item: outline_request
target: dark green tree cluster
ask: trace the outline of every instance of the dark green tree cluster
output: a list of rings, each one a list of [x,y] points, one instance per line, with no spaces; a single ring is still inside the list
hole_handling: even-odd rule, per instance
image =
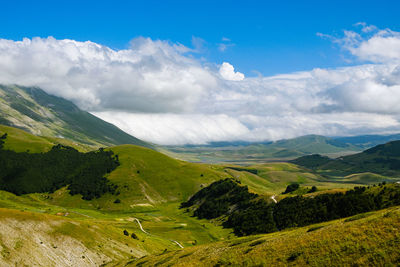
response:
[[[299,190],[300,185],[297,183],[291,183],[293,184],[289,184],[286,189],[283,193],[284,194],[290,193],[297,190],[298,188]]]
[[[207,203],[211,203],[199,213],[197,212],[201,206],[195,210],[194,215],[200,218],[215,218],[225,214],[229,217],[223,224],[224,227],[233,228],[236,235],[240,236],[261,233],[267,233],[276,231],[291,227],[297,227],[351,216],[396,205],[400,205],[400,185],[396,184],[390,184],[386,185],[384,183],[373,187],[357,187],[344,193],[326,194],[321,194],[311,197],[298,196],[285,198],[276,204],[274,203],[268,203],[262,199],[255,199],[256,195],[232,206],[230,201],[225,199],[230,194],[225,194],[223,198],[219,197],[213,201],[209,194],[207,198]],[[223,204],[229,203],[227,209],[225,205],[222,209],[217,208],[218,212],[212,211],[212,208],[219,204],[220,199],[224,199]],[[199,191],[195,196],[203,195],[208,191],[214,191],[207,187]],[[217,185],[225,184],[223,180],[210,185],[215,189]],[[188,207],[196,202],[187,201],[184,206]],[[204,210],[208,212],[209,216],[204,215]],[[231,179],[228,186],[235,182]]]
[[[2,149],[5,142],[4,140],[6,139],[7,135],[7,133],[3,134],[0,138],[0,149]]]
[[[312,186],[312,188],[307,192],[309,193],[313,193],[317,191],[317,187],[316,186]]]
[[[327,194],[321,194],[314,197],[304,197],[298,196],[286,198],[274,205],[274,220],[276,225],[279,230],[291,227],[303,226],[315,223],[351,216],[356,214],[375,210],[380,208],[379,202],[374,195],[365,193],[366,187],[357,187],[353,190],[350,190],[345,193]]]
[[[318,154],[313,154],[311,155],[303,156],[298,158],[291,161],[290,162],[298,165],[303,166],[309,169],[314,169],[328,163],[332,161],[333,160],[326,156],[322,156]]]
[[[258,233],[267,233],[274,232],[278,230],[275,223],[273,215],[274,207],[275,206],[269,205],[262,199],[255,202],[251,202],[247,207],[244,207],[231,214],[228,218],[228,220],[223,223],[223,226],[227,228],[233,228],[234,232],[237,236],[241,236],[253,234]]]
[[[228,167],[226,168],[238,171],[243,171],[255,174],[257,175],[258,174],[258,170],[257,169],[253,169],[240,167]]]
[[[189,207],[194,205],[198,205],[198,207],[194,212],[194,216],[200,218],[212,219],[227,214],[232,206],[236,206],[241,207],[246,205],[251,200],[258,196],[257,195],[249,192],[247,186],[241,186],[235,181],[229,178],[217,181],[199,191],[186,202],[181,204],[181,208]]]
[[[101,150],[86,153],[82,153],[68,146],[58,145],[54,146],[49,152],[32,154],[27,152],[19,153],[9,150],[2,149],[3,139],[0,143],[0,189],[8,191],[19,195],[29,193],[53,192],[58,189],[67,185],[71,195],[81,194],[83,199],[88,200],[99,197],[107,192],[114,193],[117,187],[107,180],[104,175],[115,169],[119,164],[118,160],[114,157],[112,151]]]

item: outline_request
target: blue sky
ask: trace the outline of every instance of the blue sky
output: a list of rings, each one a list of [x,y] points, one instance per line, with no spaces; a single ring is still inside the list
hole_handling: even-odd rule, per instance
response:
[[[340,34],[345,29],[350,29],[356,22],[366,22],[382,29],[389,28],[395,31],[399,30],[399,19],[400,1],[236,1],[63,1],[1,1],[0,37],[5,39],[20,40],[24,37],[43,37],[54,36],[57,40],[66,38],[82,41],[90,40],[119,50],[128,47],[129,41],[137,36],[141,36],[181,43],[187,46],[192,46],[192,36],[205,40],[202,53],[194,55],[219,64],[226,61],[234,65],[236,69],[248,76],[256,76],[257,72],[267,75],[312,69],[316,67],[329,68],[351,64],[343,60],[343,51],[329,41],[318,37],[315,33]],[[228,46],[222,53],[218,48],[222,42]],[[231,40],[223,42],[221,38],[227,38]]]
[[[310,134],[333,136],[347,136],[365,134],[387,134],[400,132],[400,48],[399,1],[150,1],[2,1],[0,5],[0,84],[15,84],[40,87],[49,93],[71,100],[81,108],[90,112],[143,140],[161,144],[202,144],[214,141],[257,141],[276,140]]]

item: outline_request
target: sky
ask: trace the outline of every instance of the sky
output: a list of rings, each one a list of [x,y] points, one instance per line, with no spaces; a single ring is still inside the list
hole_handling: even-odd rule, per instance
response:
[[[0,83],[40,87],[49,93],[69,99],[82,108],[114,124],[138,138],[163,145],[202,144],[213,141],[233,141],[238,140],[255,141],[275,140],[309,134],[320,134],[330,136],[343,136],[365,134],[382,134],[400,132],[400,33],[398,14],[400,2],[394,1],[0,1]]]

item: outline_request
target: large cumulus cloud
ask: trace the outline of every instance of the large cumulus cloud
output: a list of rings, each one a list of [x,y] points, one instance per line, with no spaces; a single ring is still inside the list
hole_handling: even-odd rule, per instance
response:
[[[115,124],[124,130],[142,139],[163,144],[204,143],[211,141],[234,140],[262,141],[293,137],[306,134],[347,135],[374,133],[388,133],[400,131],[400,49],[400,34],[387,29],[383,30],[361,23],[361,32],[345,31],[342,37],[323,36],[331,39],[349,53],[359,65],[333,69],[316,69],[309,71],[266,77],[246,77],[227,62],[216,64],[198,60],[192,55],[198,50],[169,42],[140,37],[133,40],[128,49],[116,50],[91,42],[79,42],[72,40],[57,40],[53,38],[43,38],[25,39],[21,41],[0,40],[0,83],[10,83],[41,87],[50,93],[67,98],[104,119]]]
[[[132,40],[130,49],[116,51],[104,46],[91,42],[79,42],[72,40],[57,40],[50,37],[44,39],[40,38],[26,39],[20,41],[0,40],[0,81],[4,83],[13,83],[25,85],[37,85],[49,92],[72,100],[82,107],[90,110],[121,109],[129,111],[150,112],[181,112],[190,111],[194,108],[197,101],[211,88],[217,87],[217,81],[214,75],[196,61],[182,54],[190,50],[181,45],[171,44],[165,41],[156,41],[141,37]]]

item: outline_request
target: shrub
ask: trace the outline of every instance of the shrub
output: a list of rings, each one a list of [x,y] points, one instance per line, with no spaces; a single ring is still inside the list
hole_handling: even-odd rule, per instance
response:
[[[131,236],[131,238],[138,240],[139,239],[137,235],[134,233],[132,233]]]
[[[308,192],[308,193],[312,193],[317,191],[317,187],[316,186],[312,186],[312,187]]]

